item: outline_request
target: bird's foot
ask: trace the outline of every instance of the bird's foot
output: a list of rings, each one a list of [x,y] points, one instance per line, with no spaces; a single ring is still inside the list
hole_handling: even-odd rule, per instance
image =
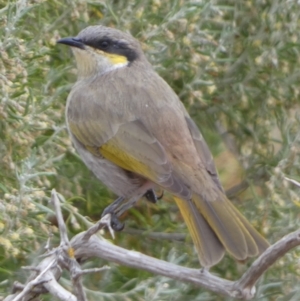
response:
[[[163,196],[164,195],[164,191],[163,190],[160,196],[158,196],[156,195],[153,189],[149,189],[144,195],[144,196],[146,199],[148,201],[152,203],[157,203],[158,199],[159,201]]]
[[[111,226],[114,231],[122,231],[124,228],[124,223],[123,223],[117,218],[133,206],[137,200],[136,198],[129,199],[128,203],[122,204],[125,200],[126,198],[122,197],[118,197],[114,202],[105,208],[101,216],[102,217],[103,217],[108,214],[112,215],[111,216]],[[163,191],[160,196],[156,196],[155,191],[154,193],[153,189],[149,189],[144,195],[148,202],[155,203],[163,197]]]
[[[102,217],[103,217],[108,214],[112,215],[111,216],[111,226],[114,231],[122,231],[124,228],[124,223],[120,222],[119,218],[118,220],[117,210],[116,210],[125,199],[124,197],[118,197],[114,202],[105,208],[101,216]]]

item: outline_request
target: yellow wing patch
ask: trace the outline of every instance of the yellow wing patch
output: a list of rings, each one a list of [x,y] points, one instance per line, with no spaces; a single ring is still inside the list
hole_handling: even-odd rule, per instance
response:
[[[117,165],[122,168],[126,170],[131,171],[145,177],[153,180],[155,179],[155,175],[154,174],[147,165],[139,161],[129,154],[123,151],[111,143],[108,142],[100,147],[100,152],[103,157]]]

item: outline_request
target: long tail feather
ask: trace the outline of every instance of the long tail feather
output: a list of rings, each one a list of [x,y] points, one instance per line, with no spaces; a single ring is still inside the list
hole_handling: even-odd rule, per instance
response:
[[[188,227],[197,250],[200,262],[202,266],[209,267],[214,265],[222,259],[225,249],[235,258],[242,261],[250,257],[255,256],[263,252],[269,245],[267,241],[254,229],[246,219],[231,203],[221,191],[220,194],[220,199],[213,201],[207,201],[202,199],[200,195],[194,194],[190,201],[183,200],[179,198],[175,197],[176,202]]]

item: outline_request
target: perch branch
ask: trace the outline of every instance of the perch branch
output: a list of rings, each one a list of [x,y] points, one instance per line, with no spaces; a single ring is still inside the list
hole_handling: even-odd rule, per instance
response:
[[[101,271],[107,267],[82,270],[78,262],[96,257],[100,258],[133,268],[145,270],[154,274],[160,275],[199,286],[231,298],[248,300],[254,297],[255,293],[255,284],[264,272],[272,266],[276,261],[293,248],[300,245],[300,230],[294,232],[289,234],[270,247],[257,259],[253,263],[238,281],[230,281],[213,275],[208,270],[187,268],[142,254],[138,252],[128,250],[114,245],[98,235],[94,235],[97,231],[105,226],[110,225],[110,215],[105,216],[101,220],[86,231],[79,234],[74,237],[69,241],[66,228],[62,216],[59,200],[54,190],[51,197],[56,213],[61,235],[61,242],[59,247],[49,252],[46,256],[36,268],[30,267],[34,272],[28,282],[23,286],[19,284],[14,287],[22,291],[7,297],[3,301],[27,301],[46,291],[61,300],[82,301],[87,301],[81,279],[84,274],[97,272]],[[63,288],[57,281],[60,277],[63,269],[67,269],[70,273],[75,288],[75,296]]]

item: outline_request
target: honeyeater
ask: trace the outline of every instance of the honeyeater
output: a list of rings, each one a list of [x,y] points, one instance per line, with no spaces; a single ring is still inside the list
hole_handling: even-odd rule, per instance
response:
[[[255,230],[241,213],[228,200],[220,183],[211,153],[198,128],[173,90],[155,71],[146,58],[138,41],[129,34],[115,29],[102,26],[90,26],[81,31],[77,36],[60,39],[58,43],[65,44],[71,47],[76,59],[78,71],[78,78],[67,99],[66,112],[67,126],[74,146],[84,162],[96,177],[120,197],[129,200],[137,200],[156,187],[160,187],[173,195],[193,240],[201,265],[208,268],[219,262],[226,250],[235,258],[242,261],[249,257],[258,255],[268,247],[267,241]]]

